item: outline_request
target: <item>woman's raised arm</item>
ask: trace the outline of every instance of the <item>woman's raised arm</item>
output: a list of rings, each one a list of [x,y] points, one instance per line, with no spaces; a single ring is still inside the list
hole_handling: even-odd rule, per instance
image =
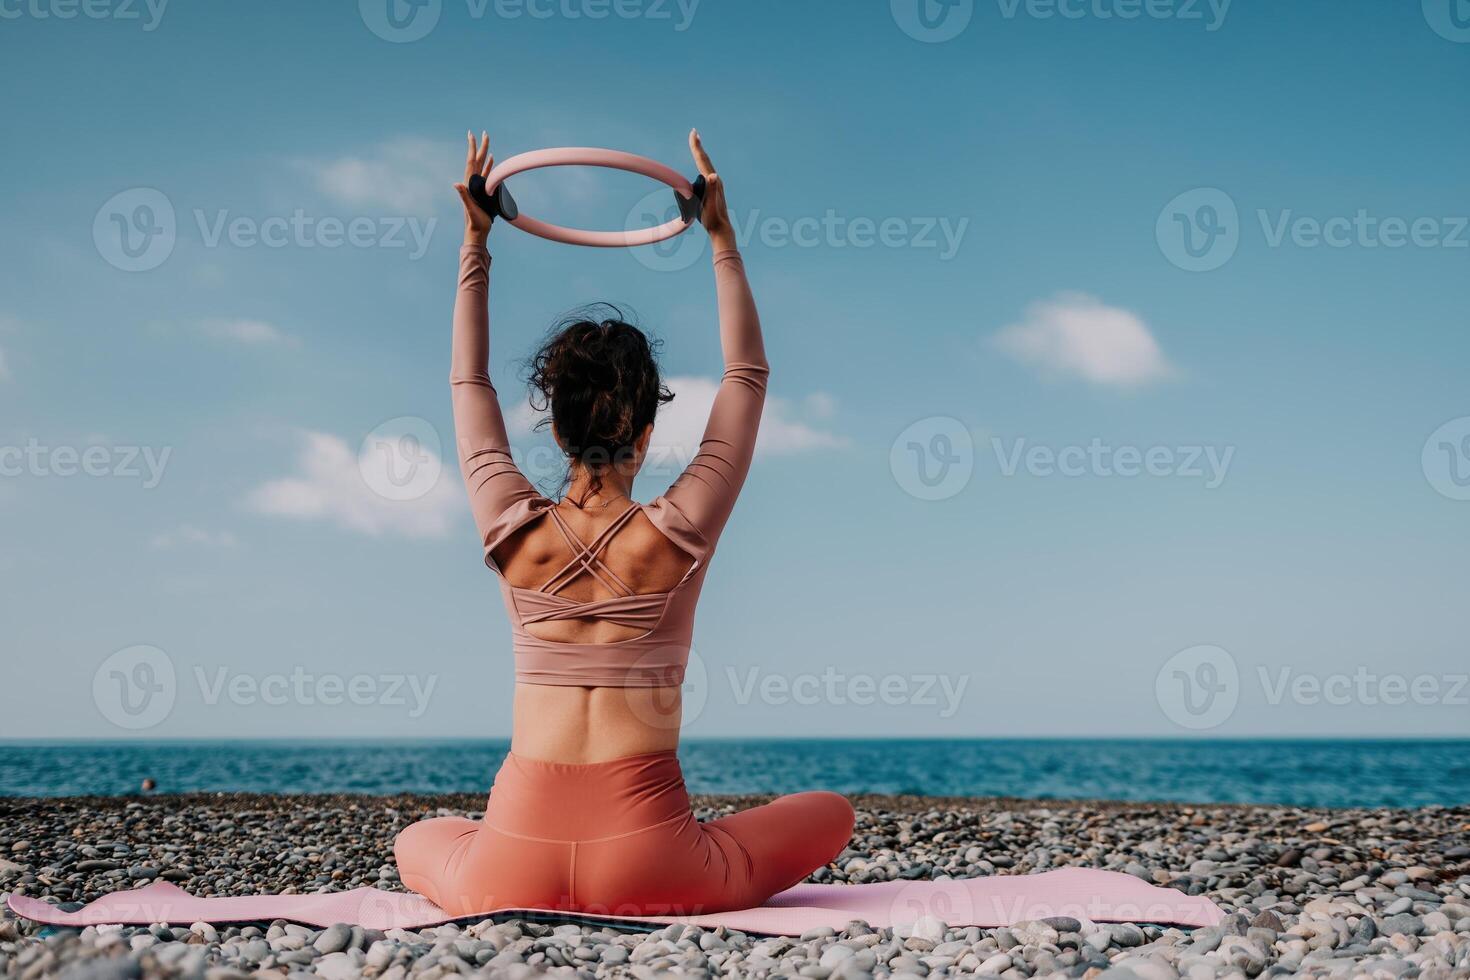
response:
[[[754,454],[769,372],[759,318],[728,213],[724,187],[696,131],[690,135],[691,152],[708,185],[703,221],[711,239],[717,290],[724,372],[697,454],[665,496],[713,546],[727,522],[746,477]]]
[[[466,223],[465,239],[460,254],[459,282],[454,310],[451,368],[451,389],[458,456],[476,524],[485,545],[497,519],[515,502],[540,496],[514,463],[501,408],[489,375],[489,337],[488,290],[490,259],[486,244],[493,219],[471,199],[467,183],[475,174],[488,174],[494,162],[488,150],[488,137],[483,133],[478,146],[472,134],[468,134],[469,148],[464,181],[454,185],[464,203]]]

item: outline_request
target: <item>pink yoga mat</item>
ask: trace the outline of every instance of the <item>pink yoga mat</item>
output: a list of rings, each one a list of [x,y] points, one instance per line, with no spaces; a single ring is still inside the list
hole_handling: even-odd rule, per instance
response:
[[[342,922],[374,929],[417,929],[453,921],[529,917],[654,926],[679,922],[706,927],[725,926],[756,934],[797,935],[818,927],[844,928],[850,920],[862,920],[874,927],[903,927],[928,917],[952,926],[1000,927],[1059,915],[1095,922],[1137,922],[1187,926],[1214,926],[1225,914],[1210,899],[1150,885],[1128,874],[1070,867],[1037,874],[938,881],[902,881],[855,885],[802,884],[779,894],[759,908],[703,915],[621,916],[510,908],[457,920],[418,895],[367,888],[339,893],[198,898],[165,881],[103,897],[74,912],[66,912],[38,899],[10,894],[7,904],[18,915],[41,923],[77,927],[100,924],[169,924],[265,922],[280,919],[321,928]]]

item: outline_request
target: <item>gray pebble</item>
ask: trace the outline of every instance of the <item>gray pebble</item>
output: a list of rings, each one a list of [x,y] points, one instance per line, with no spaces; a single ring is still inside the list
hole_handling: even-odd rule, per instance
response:
[[[312,944],[315,950],[324,956],[338,953],[347,949],[351,941],[352,935],[352,926],[338,923],[322,931]]]
[[[471,974],[526,980],[542,974],[585,980],[616,976],[802,976],[822,980],[974,975],[1011,980],[1112,976],[1148,980],[1257,980],[1288,975],[1436,980],[1470,972],[1470,875],[1460,874],[1449,843],[1465,848],[1466,809],[1333,811],[1329,831],[1303,831],[1323,815],[1290,808],[1200,807],[1134,803],[1109,815],[1101,836],[1097,805],[981,801],[957,804],[880,802],[860,812],[856,835],[835,862],[812,879],[831,882],[892,881],[1002,873],[1023,875],[1054,867],[1101,867],[1216,900],[1229,914],[1217,928],[1193,930],[1138,923],[1095,925],[1060,915],[1003,929],[982,929],[929,916],[898,934],[860,922],[781,939],[675,924],[646,935],[625,935],[615,928],[519,921],[384,932],[348,925],[314,929],[283,922],[236,928],[205,924],[50,931],[0,915],[0,975],[32,980],[115,980],[156,976],[194,980],[345,978],[365,975],[383,980],[437,980]],[[463,815],[478,807],[472,799],[420,802],[406,813],[403,801],[233,799],[229,804],[152,798],[90,804],[85,813],[19,801],[16,819],[0,835],[0,873],[6,888],[75,909],[101,892],[167,878],[199,894],[228,894],[402,887],[386,856],[397,828],[426,814]],[[701,820],[725,813],[699,801]]]
[[[1383,934],[1391,936],[1397,934],[1412,936],[1418,936],[1423,934],[1425,930],[1424,922],[1418,917],[1408,914],[1398,914],[1385,917],[1381,925],[1381,930]]]

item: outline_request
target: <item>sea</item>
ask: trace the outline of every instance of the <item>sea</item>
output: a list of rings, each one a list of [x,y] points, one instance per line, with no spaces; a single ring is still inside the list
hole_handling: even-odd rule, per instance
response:
[[[838,792],[1058,800],[1157,801],[1270,804],[1322,807],[1453,806],[1470,804],[1470,740],[999,740],[765,740],[686,740],[679,753],[689,787],[694,793],[761,794],[826,789]],[[156,793],[395,794],[485,793],[510,744],[499,740],[411,741],[275,741],[0,742],[0,796],[38,797],[139,794],[145,779],[153,781]]]

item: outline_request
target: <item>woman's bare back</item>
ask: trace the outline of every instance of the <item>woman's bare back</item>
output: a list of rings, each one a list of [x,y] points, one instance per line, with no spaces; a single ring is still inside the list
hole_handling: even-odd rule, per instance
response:
[[[619,529],[599,556],[606,567],[635,594],[652,595],[670,592],[690,570],[695,560],[668,540],[640,510]],[[510,585],[521,589],[540,589],[577,556],[577,552],[548,513],[496,548],[492,557]],[[615,643],[638,636],[640,629],[593,618],[583,618],[528,624],[526,630],[541,639],[567,643]],[[632,505],[630,501],[617,501],[583,510],[564,501],[556,507],[558,515],[579,542],[593,543]],[[595,602],[620,596],[596,575],[582,567],[563,577],[555,593],[579,603]]]

